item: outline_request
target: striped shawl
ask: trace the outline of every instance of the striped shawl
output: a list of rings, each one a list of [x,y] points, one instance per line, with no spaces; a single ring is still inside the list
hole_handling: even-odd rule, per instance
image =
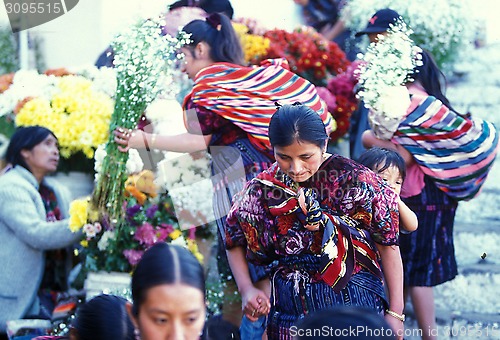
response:
[[[412,95],[410,107],[393,137],[392,141],[403,146],[412,154],[424,173],[434,179],[438,187],[452,197],[458,200],[468,200],[476,196],[480,191],[495,159],[498,147],[498,134],[494,125],[479,118],[469,119],[451,111],[437,99],[433,96],[417,95]]]
[[[195,104],[206,108],[229,120],[247,133],[252,144],[262,151],[267,152],[271,149],[268,137],[268,127],[271,117],[276,110],[275,102],[282,104],[291,104],[295,102],[300,102],[318,112],[324,122],[328,135],[332,131],[333,121],[327,110],[326,105],[320,98],[314,85],[288,70],[288,64],[285,59],[266,60],[260,67],[246,67],[228,63],[216,63],[202,70],[197,74],[192,91],[185,97],[183,107],[187,108],[187,104],[190,100]]]

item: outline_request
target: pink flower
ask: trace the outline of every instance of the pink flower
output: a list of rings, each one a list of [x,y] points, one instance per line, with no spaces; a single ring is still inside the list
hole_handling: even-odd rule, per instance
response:
[[[174,229],[172,225],[170,224],[162,223],[160,224],[161,228],[163,228],[167,234],[169,234],[174,231]]]
[[[130,265],[134,266],[137,265],[140,260],[141,259],[144,252],[145,251],[137,250],[125,250],[124,249],[123,254],[127,259],[130,264]]]
[[[141,225],[141,226],[137,228],[135,233],[134,238],[142,244],[148,246],[150,246],[157,242],[156,233],[156,232],[153,226],[146,222]]]

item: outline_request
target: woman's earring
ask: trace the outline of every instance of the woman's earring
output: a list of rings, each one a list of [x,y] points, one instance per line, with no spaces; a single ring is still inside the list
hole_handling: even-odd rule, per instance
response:
[[[137,328],[134,329],[134,334],[135,340],[141,340],[140,332],[141,331]]]

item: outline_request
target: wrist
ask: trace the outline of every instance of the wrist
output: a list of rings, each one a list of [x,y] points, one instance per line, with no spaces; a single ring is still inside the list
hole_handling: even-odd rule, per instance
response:
[[[399,314],[391,310],[387,309],[385,312],[387,314],[403,322],[405,321],[405,314],[401,313],[402,314]]]
[[[157,134],[150,134],[149,146],[151,149],[155,149],[156,148],[155,145],[157,137]]]

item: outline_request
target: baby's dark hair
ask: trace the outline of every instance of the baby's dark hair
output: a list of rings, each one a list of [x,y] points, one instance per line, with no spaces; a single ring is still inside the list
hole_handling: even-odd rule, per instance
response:
[[[380,166],[381,166],[378,172],[382,172],[390,167],[396,167],[399,171],[403,180],[405,179],[406,175],[406,166],[405,162],[403,158],[399,153],[394,150],[389,149],[385,148],[374,147],[367,150],[361,154],[357,161],[359,163],[369,168],[374,171]]]

